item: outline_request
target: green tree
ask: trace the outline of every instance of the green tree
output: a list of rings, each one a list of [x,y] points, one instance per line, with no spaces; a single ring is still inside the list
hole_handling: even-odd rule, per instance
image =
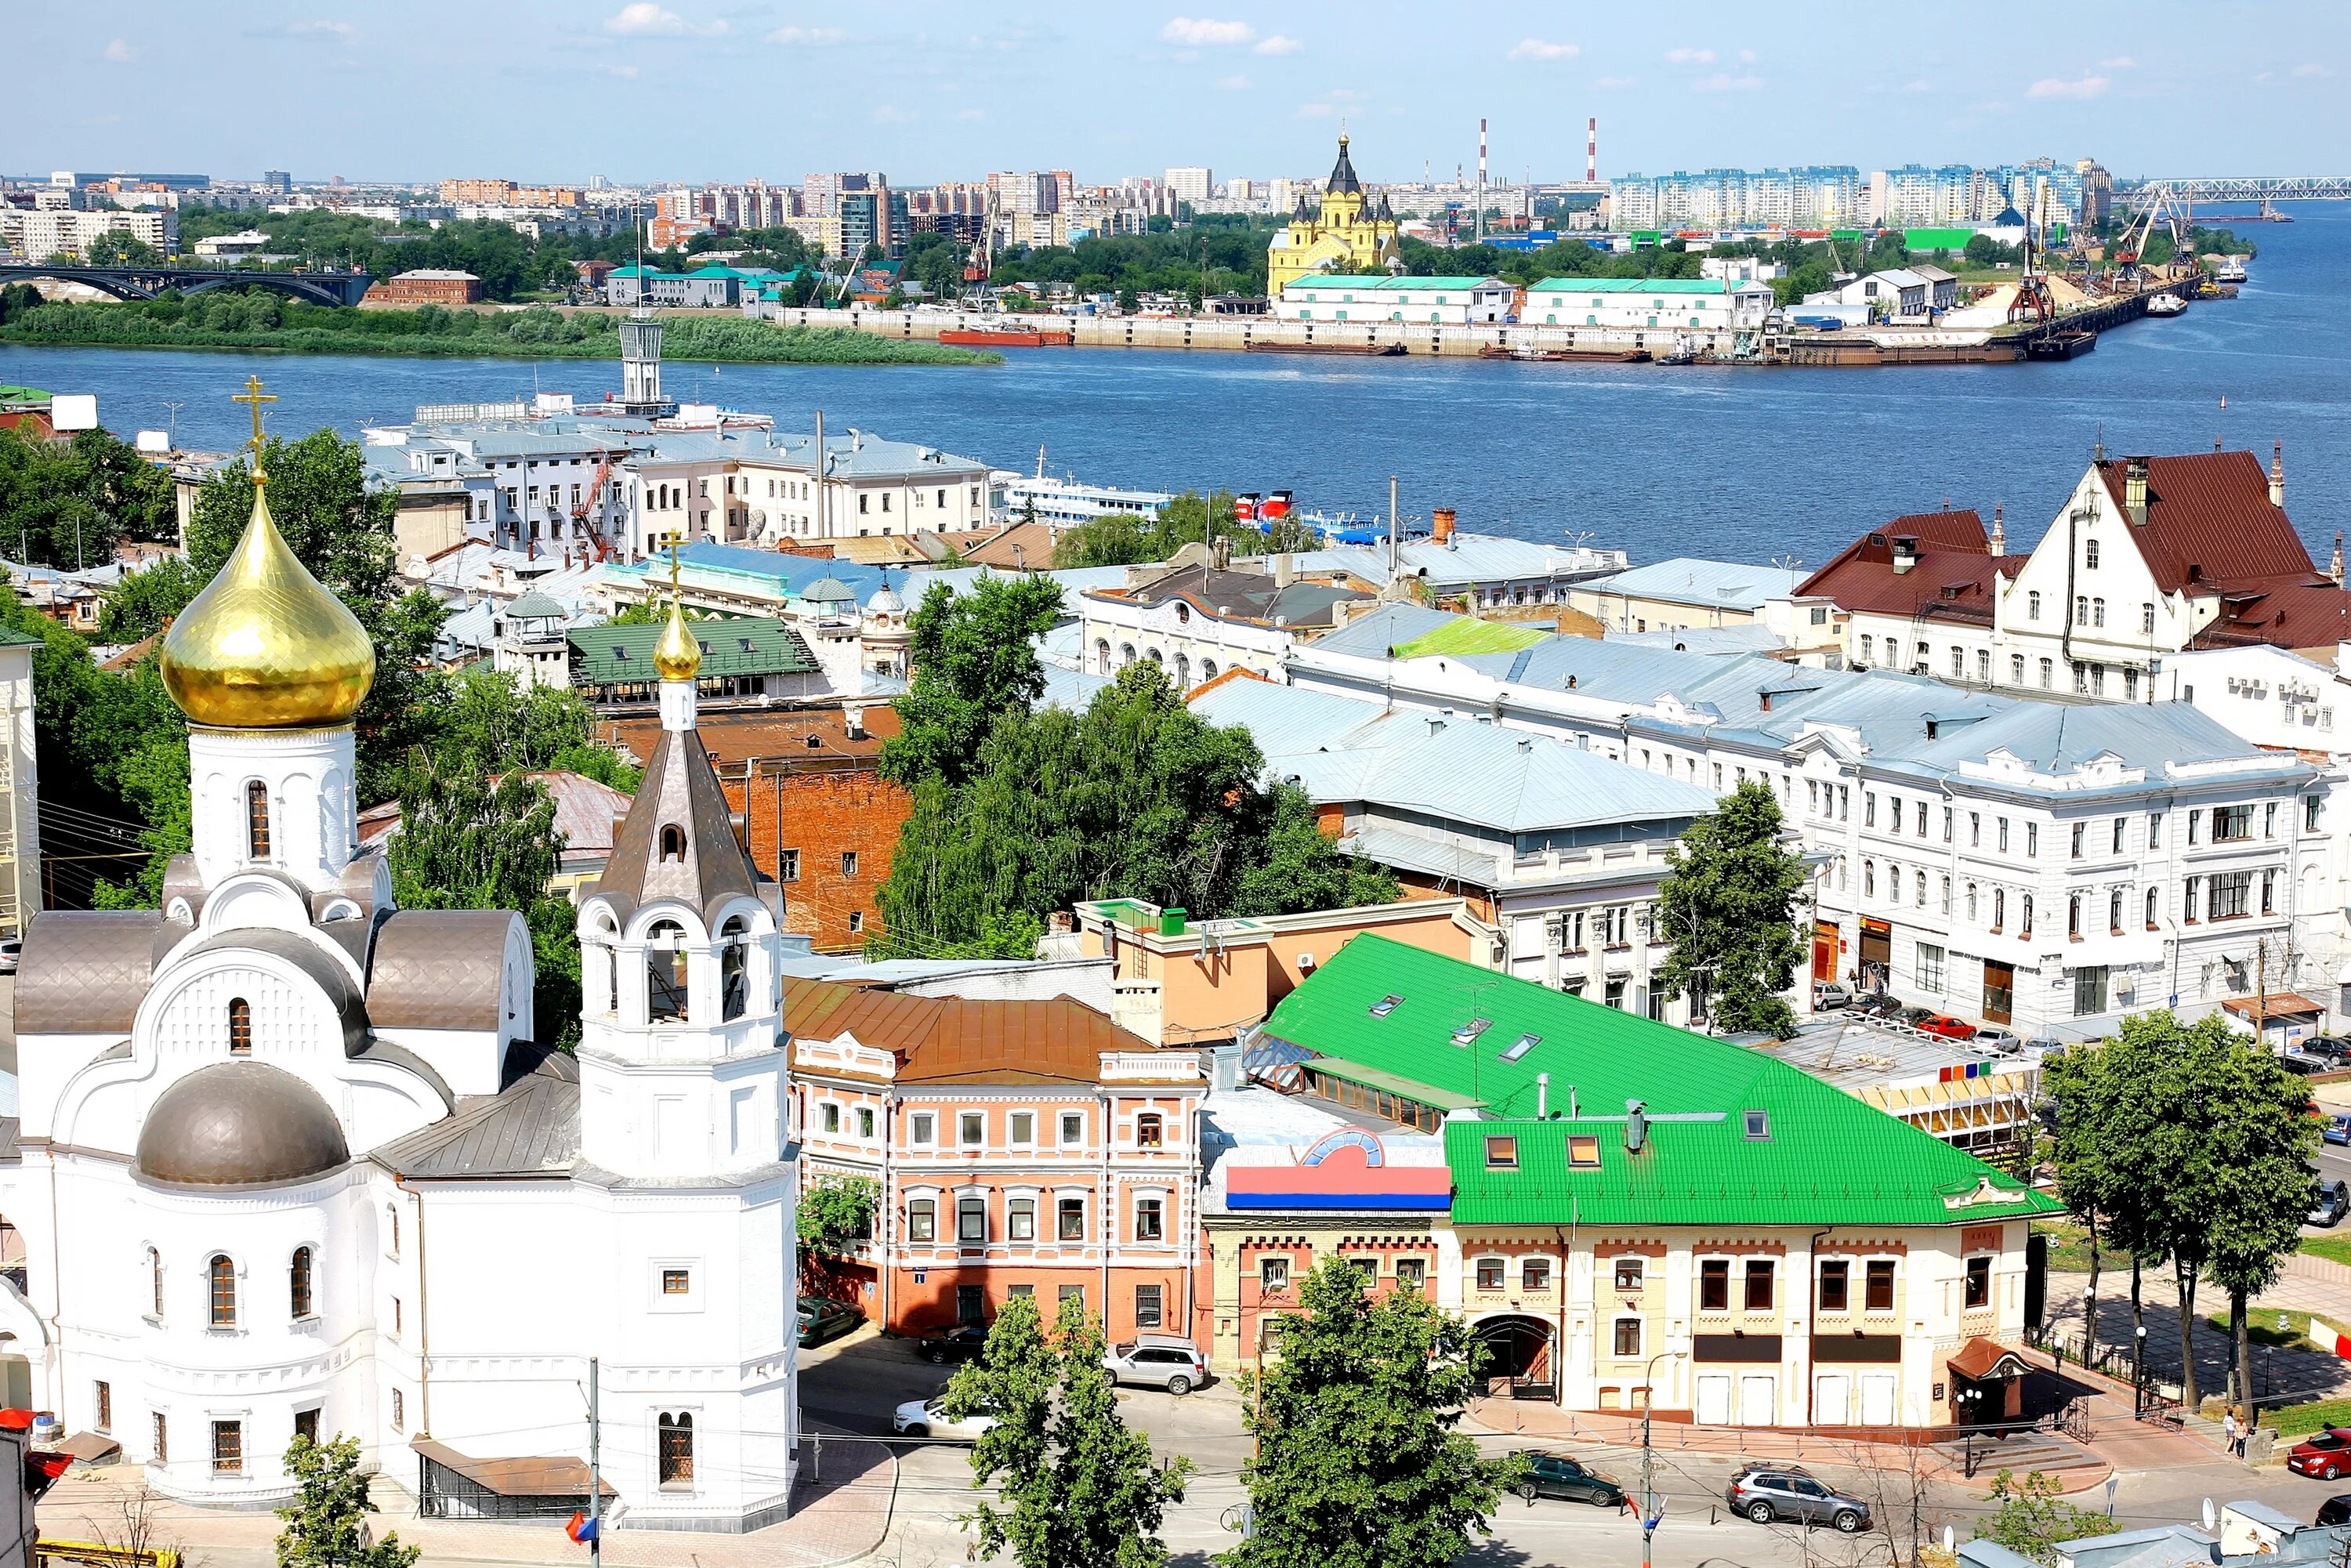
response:
[[[88,247],[87,257],[92,265],[112,267],[137,267],[156,265],[164,259],[161,253],[126,230],[115,229],[103,234]]]
[[[904,785],[935,776],[952,785],[962,783],[981,743],[1002,714],[1024,710],[1043,690],[1044,679],[1033,641],[1055,624],[1062,610],[1060,584],[1041,576],[981,574],[967,594],[956,595],[943,584],[933,584],[909,620],[909,690],[895,702],[902,733],[885,742],[878,762],[882,775]]]
[[[191,601],[204,585],[183,556],[160,556],[136,571],[127,572],[106,599],[101,614],[100,636],[110,643],[131,643],[160,631]]]
[[[1263,836],[1249,857],[1228,913],[1238,915],[1262,915],[1391,903],[1401,897],[1401,886],[1390,870],[1341,849],[1320,826],[1311,800],[1301,788],[1284,779],[1272,788]]]
[[[1206,497],[1191,490],[1177,496],[1148,519],[1131,513],[1107,513],[1064,531],[1057,542],[1053,565],[1058,569],[1141,564],[1168,559],[1185,546],[1214,538],[1231,538],[1236,554],[1249,555],[1313,549],[1319,544],[1311,525],[1296,517],[1279,519],[1262,528],[1238,520],[1234,493],[1221,490]]]
[[[26,562],[73,570],[107,565],[116,544],[126,538],[154,539],[168,537],[174,525],[174,501],[170,476],[103,429],[81,432],[67,442],[35,441],[13,430],[0,429],[0,548]]]
[[[395,1531],[373,1541],[368,1517],[379,1511],[370,1497],[370,1478],[360,1471],[359,1440],[341,1434],[323,1445],[298,1433],[285,1449],[285,1466],[298,1486],[298,1494],[275,1514],[286,1524],[275,1542],[278,1568],[412,1568],[421,1556],[421,1548],[402,1544]]]
[[[1800,858],[1782,842],[1782,818],[1776,796],[1766,783],[1749,780],[1720,800],[1717,810],[1695,821],[1667,855],[1668,869],[1659,886],[1656,917],[1672,950],[1654,980],[1670,998],[1692,991],[1708,999],[1715,1020],[1729,1032],[1760,1031],[1785,1040],[1796,1031],[1793,1012],[1779,994],[1791,988],[1802,952],[1793,924],[1803,903],[1807,874]]]
[[[2108,1517],[2066,1500],[2057,1480],[2035,1469],[2020,1479],[2011,1470],[2001,1469],[1996,1477],[1990,1493],[1995,1509],[1976,1521],[1974,1538],[1991,1541],[2049,1568],[2053,1568],[2058,1557],[2057,1547],[2064,1542],[2103,1534],[2114,1529]]]
[[[1161,1568],[1169,1556],[1158,1536],[1168,1504],[1181,1501],[1192,1464],[1183,1457],[1157,1465],[1146,1437],[1124,1425],[1103,1360],[1104,1343],[1100,1326],[1079,1307],[1060,1312],[1050,1340],[1041,1330],[1034,1296],[1009,1298],[991,1330],[984,1357],[959,1369],[947,1388],[947,1409],[956,1418],[985,1412],[996,1421],[977,1441],[972,1458],[976,1487],[995,1486],[1002,1507],[981,1502],[962,1521],[977,1535],[978,1551],[992,1559],[1008,1549],[1023,1568]]]
[[[1279,1317],[1280,1361],[1263,1374],[1244,1374],[1245,1423],[1259,1448],[1242,1473],[1254,1521],[1251,1536],[1218,1560],[1228,1568],[1444,1568],[1468,1549],[1473,1533],[1490,1533],[1489,1520],[1501,1497],[1523,1473],[1522,1458],[1480,1457],[1473,1441],[1455,1429],[1476,1385],[1480,1348],[1466,1326],[1412,1291],[1370,1298],[1364,1279],[1343,1259],[1321,1263],[1300,1285],[1297,1310]]]
[[[846,1252],[854,1242],[870,1235],[879,1193],[878,1184],[871,1178],[850,1176],[829,1176],[811,1182],[800,1195],[796,1212],[797,1233],[804,1259],[809,1255],[838,1256]]]

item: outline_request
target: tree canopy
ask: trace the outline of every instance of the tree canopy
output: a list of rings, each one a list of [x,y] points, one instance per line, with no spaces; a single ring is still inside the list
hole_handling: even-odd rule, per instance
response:
[[[953,787],[966,781],[981,743],[1002,715],[1025,709],[1042,693],[1045,682],[1033,641],[1056,624],[1062,608],[1060,585],[1042,576],[981,574],[968,594],[957,596],[943,583],[931,586],[909,620],[909,686],[896,705],[902,733],[885,742],[878,767],[884,777],[909,786],[934,777]]]
[[[1123,512],[1106,513],[1062,532],[1056,544],[1053,564],[1056,569],[1129,565],[1167,560],[1185,546],[1217,538],[1232,539],[1238,553],[1256,554],[1311,549],[1320,542],[1311,525],[1292,516],[1261,527],[1238,520],[1234,493],[1221,489],[1206,497],[1187,489],[1147,518]]]
[[[125,539],[156,540],[172,538],[176,521],[172,483],[168,474],[105,430],[80,431],[67,442],[36,441],[12,429],[0,429],[0,548],[20,561],[70,570],[110,564],[115,546]]]
[[[1715,1021],[1729,1032],[1761,1031],[1784,1040],[1796,1032],[1793,1012],[1780,994],[1791,988],[1802,950],[1793,924],[1805,901],[1806,873],[1801,858],[1782,843],[1782,817],[1776,795],[1766,782],[1743,781],[1710,813],[1693,823],[1667,855],[1668,871],[1660,882],[1656,915],[1673,948],[1653,981],[1670,997],[1694,992],[1704,998]]]
[[[286,1524],[274,1543],[278,1568],[412,1568],[422,1554],[421,1548],[402,1544],[394,1531],[374,1541],[368,1517],[379,1511],[370,1497],[370,1477],[360,1469],[360,1445],[355,1437],[340,1435],[322,1445],[298,1432],[285,1449],[284,1465],[298,1489],[295,1497],[275,1513]]]

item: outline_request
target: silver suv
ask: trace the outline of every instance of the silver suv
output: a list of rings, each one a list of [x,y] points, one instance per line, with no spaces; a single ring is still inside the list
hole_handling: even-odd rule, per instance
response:
[[[1172,1395],[1185,1395],[1207,1380],[1205,1362],[1190,1341],[1173,1335],[1140,1334],[1134,1340],[1111,1346],[1102,1361],[1113,1382],[1161,1387]]]
[[[1853,1534],[1869,1526],[1871,1516],[1867,1502],[1833,1490],[1797,1467],[1767,1468],[1750,1466],[1733,1476],[1726,1490],[1726,1502],[1732,1512],[1765,1525],[1783,1521],[1811,1525],[1828,1525],[1842,1533]]]

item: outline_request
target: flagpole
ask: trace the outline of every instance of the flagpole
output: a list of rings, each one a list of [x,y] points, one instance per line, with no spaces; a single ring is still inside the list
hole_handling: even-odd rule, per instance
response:
[[[601,1429],[599,1403],[600,1359],[590,1356],[589,1382],[590,1468],[589,1522],[591,1566],[601,1568]]]

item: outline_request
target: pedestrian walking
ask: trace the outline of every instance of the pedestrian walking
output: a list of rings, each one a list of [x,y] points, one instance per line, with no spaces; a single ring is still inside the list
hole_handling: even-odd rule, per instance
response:
[[[2245,1458],[2251,1433],[2251,1414],[2249,1410],[2237,1422],[2233,1448],[2233,1456],[2241,1460]]]
[[[2238,1434],[2238,1422],[2234,1408],[2231,1407],[2224,1414],[2221,1427],[2224,1442],[2224,1451],[2233,1457],[2241,1453]]]

